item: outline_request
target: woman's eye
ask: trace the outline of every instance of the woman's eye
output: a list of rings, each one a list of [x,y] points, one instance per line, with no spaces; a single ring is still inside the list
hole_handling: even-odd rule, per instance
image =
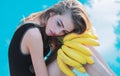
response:
[[[63,30],[64,35],[65,34],[68,34],[69,32],[65,30]]]
[[[57,21],[57,25],[61,27],[60,23]]]

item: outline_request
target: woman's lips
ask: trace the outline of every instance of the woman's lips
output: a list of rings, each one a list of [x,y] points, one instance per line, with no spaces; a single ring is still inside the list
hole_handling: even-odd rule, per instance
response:
[[[53,33],[50,29],[50,34],[51,36],[55,36],[57,34]]]

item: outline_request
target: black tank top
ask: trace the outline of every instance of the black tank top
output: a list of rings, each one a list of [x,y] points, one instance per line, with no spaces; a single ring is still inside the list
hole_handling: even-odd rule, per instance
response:
[[[32,63],[30,55],[25,55],[21,52],[21,48],[20,45],[21,47],[21,42],[23,37],[27,30],[29,30],[31,28],[38,28],[40,31],[42,35],[44,50],[44,56],[46,56],[49,52],[50,49],[48,43],[49,45],[49,37],[46,36],[44,32],[44,28],[43,27],[39,27],[38,25],[31,23],[27,23],[22,25],[16,30],[16,32],[14,34],[9,47],[9,54],[8,52],[9,58],[10,73],[10,76],[35,76],[34,69],[33,71]]]

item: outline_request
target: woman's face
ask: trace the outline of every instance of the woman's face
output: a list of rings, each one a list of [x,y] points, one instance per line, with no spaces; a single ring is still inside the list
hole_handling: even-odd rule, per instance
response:
[[[73,31],[74,30],[74,26],[72,22],[72,20],[70,14],[58,15],[54,15],[50,14],[50,17],[47,22],[46,29],[47,30],[45,30],[47,35],[50,36],[61,36]]]

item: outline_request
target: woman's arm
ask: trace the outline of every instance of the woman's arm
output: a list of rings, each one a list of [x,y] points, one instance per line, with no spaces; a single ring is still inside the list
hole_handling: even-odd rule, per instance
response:
[[[95,62],[93,65],[86,65],[85,68],[86,68],[89,75],[92,76],[97,76],[95,75],[100,76],[115,76],[115,74],[113,72],[108,66],[99,54],[94,48],[90,47],[90,49],[93,51],[90,51],[94,54],[92,55]]]
[[[47,68],[46,67],[43,56],[43,44],[42,37],[38,29],[37,28],[33,28],[29,30],[28,31],[26,35],[28,36],[26,36],[27,40],[28,44],[27,42],[27,47],[29,50],[31,57],[34,69],[35,73],[36,76],[48,76]]]
[[[49,76],[66,76],[60,69],[57,63],[57,60],[54,60],[53,62],[49,64],[47,68],[48,68],[48,70]]]

